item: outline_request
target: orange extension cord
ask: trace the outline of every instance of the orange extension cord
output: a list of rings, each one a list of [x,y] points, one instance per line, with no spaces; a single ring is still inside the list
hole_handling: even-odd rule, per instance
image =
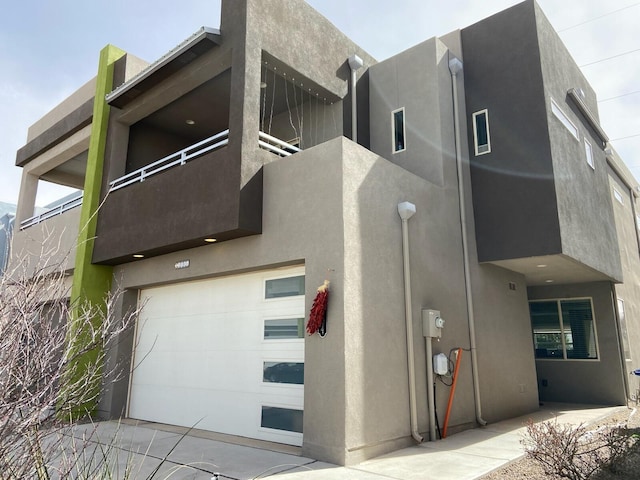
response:
[[[452,383],[450,392],[448,402],[446,413],[444,421],[443,429],[441,438],[446,438],[449,419],[456,387],[461,356],[462,356],[462,349],[458,347],[456,354],[456,360],[452,379]]]

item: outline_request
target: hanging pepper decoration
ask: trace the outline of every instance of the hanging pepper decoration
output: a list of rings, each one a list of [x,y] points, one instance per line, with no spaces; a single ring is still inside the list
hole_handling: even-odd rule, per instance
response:
[[[326,279],[323,284],[317,289],[317,293],[310,311],[309,320],[307,324],[307,332],[311,335],[318,332],[322,338],[326,335],[326,320],[328,300],[330,282]]]

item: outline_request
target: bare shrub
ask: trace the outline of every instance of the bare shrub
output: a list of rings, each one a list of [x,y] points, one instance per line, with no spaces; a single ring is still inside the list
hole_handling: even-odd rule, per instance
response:
[[[75,478],[81,456],[71,457],[64,452],[65,431],[71,427],[76,419],[72,414],[83,408],[87,417],[95,409],[101,392],[100,388],[103,377],[118,378],[118,372],[104,372],[106,346],[115,341],[132,325],[138,312],[133,312],[120,318],[115,311],[119,294],[108,295],[101,306],[83,302],[74,305],[70,304],[70,279],[55,261],[59,256],[54,248],[47,250],[43,247],[37,266],[27,266],[26,260],[13,263],[17,265],[0,278],[0,470],[2,478],[8,480],[31,478],[43,479],[56,478]],[[83,332],[82,342],[75,342],[68,332]],[[102,458],[104,452],[97,452]]]
[[[587,430],[585,425],[560,424],[556,420],[536,424],[531,421],[527,424],[525,437],[522,441],[527,456],[540,464],[547,475],[574,480],[586,480],[592,478],[596,472],[603,470],[615,471],[620,462],[637,446],[637,436],[624,425],[605,426],[595,430]]]

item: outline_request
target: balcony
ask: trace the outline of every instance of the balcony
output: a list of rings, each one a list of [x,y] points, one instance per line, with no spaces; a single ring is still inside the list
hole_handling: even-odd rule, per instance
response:
[[[62,202],[54,207],[50,208],[39,214],[31,217],[25,220],[20,223],[20,231],[38,224],[50,218],[64,213],[82,205],[83,195],[80,194]]]
[[[198,158],[207,153],[228,145],[229,129],[219,133],[177,152],[172,154],[110,182],[109,193],[146,179],[154,175],[165,171],[171,168],[184,165],[192,159]],[[291,155],[300,151],[301,149],[263,132],[259,132],[258,147],[282,157]],[[40,217],[47,218],[49,211],[22,223],[25,224]],[[21,227],[26,228],[30,223]]]
[[[241,161],[229,146],[229,130],[225,130],[115,179],[107,185],[108,191],[98,215],[97,237],[95,242],[93,263],[115,265],[132,261],[141,256],[148,257],[205,245],[206,239],[220,241],[262,233],[262,172],[260,171],[243,186],[241,178]],[[298,147],[261,132],[256,142],[260,148],[243,155],[259,157],[259,151],[266,151],[278,156],[288,156],[300,151]]]
[[[38,269],[46,266],[67,271],[71,271],[74,267],[78,233],[80,226],[81,205],[83,199],[82,195],[74,194],[63,199],[56,205],[36,215],[21,222],[19,227],[13,231],[12,245],[9,269],[16,269],[23,275],[30,276]]]

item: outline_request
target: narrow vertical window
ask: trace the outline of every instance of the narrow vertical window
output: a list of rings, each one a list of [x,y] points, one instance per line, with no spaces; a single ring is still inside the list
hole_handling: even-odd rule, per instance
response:
[[[594,170],[595,170],[595,165],[593,155],[593,150],[591,145],[589,141],[585,138],[584,140],[585,150],[586,160],[589,166]]]
[[[625,311],[624,300],[618,297],[617,301],[619,320],[619,324],[622,338],[624,353],[625,360],[631,360],[631,356],[629,342],[628,333],[625,315]]]
[[[624,204],[624,198],[619,190],[614,187],[613,189],[613,193],[614,197],[620,204]]]
[[[403,106],[402,108],[392,111],[392,130],[393,152],[394,153],[400,152],[406,150],[405,131],[405,111]]]
[[[485,109],[474,113],[472,117],[473,123],[474,144],[476,156],[492,152],[491,151],[488,118],[488,110]]]

